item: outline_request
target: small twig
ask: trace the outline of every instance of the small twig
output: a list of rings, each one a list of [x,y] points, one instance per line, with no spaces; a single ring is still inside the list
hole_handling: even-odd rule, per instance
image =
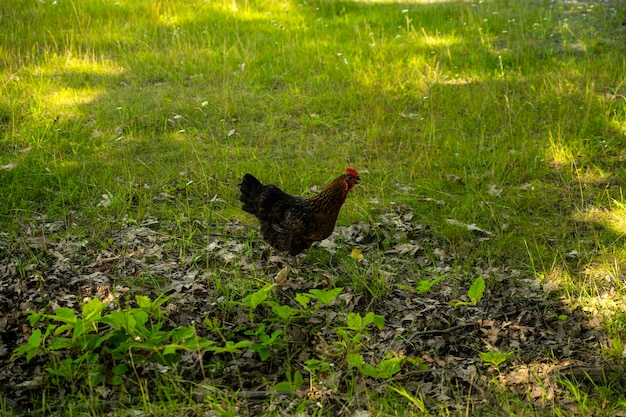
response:
[[[302,398],[307,396],[306,392],[298,391],[277,391],[271,390],[269,391],[239,391],[236,395],[237,398],[243,399],[258,400],[262,400],[277,397]]]
[[[434,329],[418,332],[417,332],[412,335],[407,339],[410,343],[414,338],[422,336],[437,334],[444,334],[451,333],[457,330],[464,329],[462,328],[474,326],[479,322],[468,322],[470,323],[465,323],[454,326],[444,329]]]
[[[618,374],[623,375],[622,370],[617,369],[613,369],[609,366],[605,367],[590,366],[584,365],[570,365],[558,369],[559,374],[564,377],[574,378],[580,381],[590,381],[596,384],[601,384],[606,383],[607,379],[610,379],[610,374]]]
[[[414,333],[406,340],[410,342],[415,338],[428,335],[441,334],[448,334],[464,328],[478,325],[481,321],[486,319],[481,319],[475,321],[464,323],[457,325],[444,329],[432,329]],[[510,315],[516,315],[522,310],[520,309],[509,312],[504,312],[488,319],[496,320]]]

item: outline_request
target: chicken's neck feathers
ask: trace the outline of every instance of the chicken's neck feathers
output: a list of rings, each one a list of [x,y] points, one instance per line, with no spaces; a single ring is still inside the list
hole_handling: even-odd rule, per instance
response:
[[[311,198],[305,199],[305,205],[313,211],[331,214],[338,213],[346,199],[347,194],[344,190],[342,182],[333,182],[317,195]]]

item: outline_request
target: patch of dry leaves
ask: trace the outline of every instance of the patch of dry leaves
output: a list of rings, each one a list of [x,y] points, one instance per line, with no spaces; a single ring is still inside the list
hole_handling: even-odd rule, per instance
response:
[[[381,214],[378,224],[359,223],[337,228],[333,236],[318,245],[332,254],[329,265],[305,259],[286,278],[275,295],[277,301],[297,307],[294,294],[316,288],[345,287],[338,301],[314,311],[309,319],[292,323],[285,335],[291,352],[297,352],[291,365],[307,376],[302,364],[307,360],[317,358],[331,363],[339,361],[334,328],[344,324],[347,313],[372,311],[385,317],[384,330],[373,332],[363,353],[367,362],[376,363],[389,353],[419,358],[428,370],[407,366],[392,378],[413,395],[422,395],[428,408],[445,407],[451,410],[487,406],[499,408],[490,392],[495,386],[515,393],[530,406],[545,407],[555,404],[574,408],[556,376],[569,375],[599,383],[619,372],[600,355],[604,334],[579,311],[571,311],[553,294],[546,294],[538,281],[504,265],[475,265],[473,271],[459,271],[457,259],[440,245],[429,228],[417,223],[405,206],[393,211]],[[27,364],[22,357],[10,362],[11,351],[26,341],[31,331],[26,319],[28,310],[53,310],[61,306],[79,309],[84,300],[94,297],[127,305],[135,294],[171,296],[167,306],[173,325],[182,326],[194,323],[205,338],[213,337],[199,325],[205,317],[217,318],[226,333],[245,337],[240,329],[250,326],[248,310],[229,302],[241,279],[268,281],[283,267],[282,257],[260,260],[262,242],[249,240],[256,227],[240,224],[202,225],[204,232],[199,244],[182,251],[174,235],[154,220],[141,225],[124,225],[111,235],[106,245],[76,239],[63,232],[65,225],[62,221],[49,222],[44,217],[36,224],[26,224],[20,242],[9,241],[7,235],[0,235],[0,391],[10,404],[22,404],[42,389],[44,363],[36,359]],[[198,382],[209,381],[212,388],[249,392],[269,390],[274,383],[285,380],[285,360],[278,351],[275,359],[262,362],[252,350],[232,359],[205,356],[205,366],[227,361],[219,375],[204,375],[196,357],[190,353],[182,363],[185,378]],[[372,400],[364,395],[385,390],[385,381],[366,380],[360,394],[348,396],[340,374],[317,376],[316,385],[323,388],[320,401],[340,414],[353,412]],[[477,306],[451,307],[451,300],[466,300],[470,281],[480,274],[488,283],[487,290]],[[377,296],[353,289],[351,277],[354,273],[384,282],[386,288]],[[499,368],[480,361],[479,352],[514,353]],[[425,294],[415,290],[421,281],[434,279],[442,275],[447,276]],[[252,414],[269,405],[256,405],[250,398],[242,398],[242,409]],[[287,414],[291,403],[287,398],[284,403],[271,401],[269,407],[283,404]]]

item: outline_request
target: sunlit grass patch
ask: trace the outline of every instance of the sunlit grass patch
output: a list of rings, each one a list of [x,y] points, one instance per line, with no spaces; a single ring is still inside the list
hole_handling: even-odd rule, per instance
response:
[[[610,229],[621,240],[626,234],[626,204],[621,201],[612,200],[607,207],[591,207],[583,213],[581,213],[581,220],[586,221],[590,221],[599,223]],[[604,180],[600,183],[606,183]],[[619,241],[614,242],[619,244]]]

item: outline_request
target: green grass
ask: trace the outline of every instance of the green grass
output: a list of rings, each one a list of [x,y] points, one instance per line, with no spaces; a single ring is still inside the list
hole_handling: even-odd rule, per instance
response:
[[[461,272],[503,264],[557,287],[573,307],[583,307],[604,318],[611,335],[624,335],[624,246],[626,109],[624,7],[621,2],[505,1],[406,3],[331,0],[285,1],[28,1],[0,3],[0,83],[0,166],[17,165],[0,171],[0,228],[8,237],[9,246],[0,249],[0,257],[18,257],[26,265],[43,255],[25,245],[24,225],[65,219],[63,234],[83,237],[95,246],[106,246],[112,230],[124,224],[158,220],[172,238],[167,244],[185,254],[203,246],[221,223],[254,221],[239,208],[237,183],[247,171],[292,193],[303,194],[313,185],[321,186],[350,166],[360,170],[363,180],[344,206],[338,223],[376,222],[378,213],[405,203],[418,222],[431,228],[437,240],[425,251],[446,250],[449,264]],[[387,279],[353,267],[340,252],[355,288],[373,298],[382,297],[389,291]],[[238,295],[251,287],[247,273],[217,271],[216,286],[234,276],[245,282],[231,290]],[[485,240],[447,220],[472,224],[491,233]],[[306,260],[325,265],[326,252],[313,249]],[[144,276],[140,284],[158,288],[164,282]],[[393,402],[382,401],[386,414],[393,415]],[[227,285],[223,290],[227,298],[236,298]],[[201,267],[214,266],[199,259]]]

